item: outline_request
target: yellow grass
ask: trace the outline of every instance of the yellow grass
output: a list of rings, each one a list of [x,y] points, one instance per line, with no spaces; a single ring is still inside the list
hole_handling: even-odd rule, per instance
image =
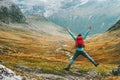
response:
[[[63,70],[69,62],[69,57],[63,52],[65,51],[60,51],[56,52],[56,49],[62,46],[57,42],[61,42],[68,45],[68,46],[63,47],[63,48],[72,52],[74,52],[70,55],[73,55],[75,51],[76,50],[72,49],[74,45],[74,43],[72,40],[68,41],[67,40],[66,38],[59,38],[54,36],[42,35],[36,32],[28,30],[22,30],[10,29],[6,27],[0,27],[0,46],[8,48],[17,52],[13,54],[8,54],[0,55],[0,63],[10,68],[19,74],[25,76],[23,75],[28,76],[27,72],[35,72],[35,71],[39,73],[56,73],[56,71],[59,72],[64,72]],[[72,69],[77,69],[81,72],[85,72],[91,69],[92,69],[98,72],[103,75],[103,76],[109,72],[111,72],[112,69],[118,65],[113,64],[109,64],[115,62],[120,61],[120,57],[118,49],[115,47],[110,47],[119,44],[120,38],[115,38],[117,39],[111,38],[109,39],[105,38],[109,35],[108,33],[104,33],[107,35],[101,36],[97,37],[99,38],[91,39],[92,40],[88,39],[86,42],[86,50],[96,61],[100,63],[100,67],[99,65],[97,68],[92,65],[87,59],[81,56],[77,58],[77,59],[74,63]],[[35,77],[39,80],[41,80],[42,79],[32,74],[28,74],[32,76],[30,77]],[[105,79],[107,80],[108,79],[114,80],[115,79],[117,80],[116,77],[109,77]],[[114,33],[109,33],[112,35],[117,35]],[[21,71],[21,69],[26,69],[23,71]]]

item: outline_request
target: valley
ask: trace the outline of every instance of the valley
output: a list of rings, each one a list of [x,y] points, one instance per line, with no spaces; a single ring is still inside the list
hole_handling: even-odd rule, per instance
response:
[[[9,68],[10,69],[15,72],[18,76],[22,77],[22,80],[89,80],[87,79],[96,80],[119,80],[120,78],[119,76],[115,76],[112,74],[112,70],[120,65],[120,20],[112,26],[108,26],[112,28],[110,28],[103,33],[99,34],[89,35],[85,41],[86,45],[85,49],[90,56],[97,61],[100,65],[96,67],[90,63],[87,59],[82,56],[79,56],[74,63],[71,68],[70,71],[65,71],[64,69],[67,65],[69,62],[75,51],[74,46],[74,40],[72,40],[71,36],[66,32],[65,28],[63,28],[53,23],[43,16],[41,16],[37,14],[23,14],[17,5],[16,5],[8,0],[0,0],[1,4],[0,5],[0,64],[5,66],[4,68],[0,67],[0,78],[8,79],[8,76],[11,77],[11,74],[6,72],[7,71],[5,67]],[[91,32],[94,32],[94,26]]]

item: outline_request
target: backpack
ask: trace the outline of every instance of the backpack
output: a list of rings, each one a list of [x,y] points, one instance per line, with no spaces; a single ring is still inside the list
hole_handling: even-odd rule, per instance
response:
[[[77,36],[76,39],[75,43],[75,47],[76,47],[80,48],[85,47],[84,41],[82,37],[83,36]]]

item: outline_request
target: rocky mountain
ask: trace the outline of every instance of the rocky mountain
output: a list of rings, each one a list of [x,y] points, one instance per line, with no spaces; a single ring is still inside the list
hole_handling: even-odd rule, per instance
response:
[[[0,22],[4,22],[2,23],[0,23],[1,25],[5,25],[3,23],[7,24],[11,27],[17,28],[28,29],[33,30],[39,32],[43,34],[48,34],[52,35],[61,34],[63,33],[64,35],[64,33],[63,29],[59,26],[58,26],[53,23],[49,21],[44,17],[37,14],[31,15],[25,15],[22,13],[20,8],[10,0],[0,0]]]
[[[20,76],[16,75],[16,73],[15,73],[11,70],[0,64],[0,80],[20,80],[24,79]]]
[[[110,28],[109,27],[108,31],[112,31],[119,30],[120,28],[120,20]]]
[[[69,14],[67,13],[63,13],[65,12],[61,13],[62,15],[62,16],[59,14],[55,14],[49,17],[49,20],[53,22],[58,25],[65,27],[69,26],[73,31],[77,33],[77,34],[81,32],[82,33],[84,33],[88,26],[91,25],[93,26],[93,32],[90,34],[95,34],[104,32],[111,27],[108,27],[113,25],[111,24],[114,24],[117,20],[119,15],[116,15],[112,17],[107,16],[102,14],[96,15],[91,15],[84,17],[74,15],[70,15],[66,16],[63,14]]]
[[[18,6],[17,6],[12,2],[9,0],[0,0],[0,21],[1,21],[8,24],[11,22],[13,22],[24,23],[26,19],[22,12],[21,11]]]
[[[119,17],[120,11],[120,1],[118,0],[109,0],[111,1],[105,0],[72,0],[67,1],[65,0],[58,0],[60,1],[52,0],[30,0],[32,1],[26,0],[13,0],[22,10],[24,13],[28,14],[32,14],[37,13],[43,16],[48,18],[51,21],[60,26],[65,27],[69,26],[72,30],[78,34],[79,32],[84,33],[84,32],[90,24],[91,25],[93,26],[93,32],[91,34],[99,33],[104,32],[110,28],[114,23],[120,19],[120,15]]]

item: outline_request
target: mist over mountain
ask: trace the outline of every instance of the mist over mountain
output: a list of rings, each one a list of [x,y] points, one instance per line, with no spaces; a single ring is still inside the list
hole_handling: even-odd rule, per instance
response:
[[[27,18],[26,22],[28,23],[27,27],[32,30],[34,30],[43,34],[56,35],[60,35],[65,33],[65,31],[63,30],[64,29],[59,26],[49,21],[47,21],[49,20],[44,17],[36,14],[34,15],[26,15],[26,20]]]
[[[46,17],[51,21],[60,26],[65,27],[69,26],[73,32],[74,31],[76,33],[84,33],[89,25],[92,25],[93,27],[93,29],[92,34],[96,33],[100,33],[105,31],[109,29],[113,24],[120,19],[120,1],[118,0],[84,0],[58,0],[60,1],[56,0],[13,0],[22,10],[24,13],[29,14],[33,14],[37,13],[41,15],[42,16]]]
[[[36,31],[40,33],[45,34],[55,35],[60,34],[64,32],[62,28],[61,27],[54,24],[47,19],[43,16],[37,15],[38,14],[30,15],[25,15],[21,10],[15,3],[10,0],[0,0],[0,23],[1,25],[8,24],[8,25],[11,29],[12,27],[17,28],[21,28],[25,30],[28,29]]]

